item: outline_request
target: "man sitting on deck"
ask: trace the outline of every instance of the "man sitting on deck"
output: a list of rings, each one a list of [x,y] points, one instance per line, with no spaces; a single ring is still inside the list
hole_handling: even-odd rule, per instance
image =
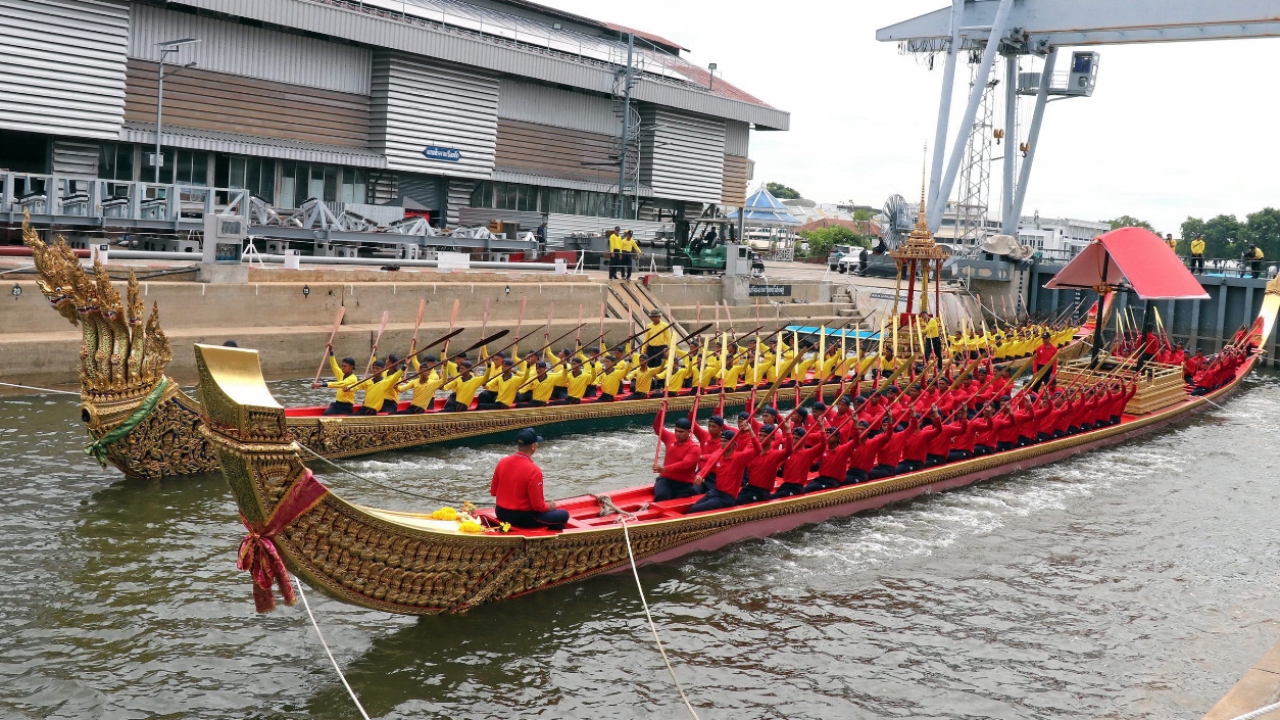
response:
[[[355,373],[355,360],[350,357],[343,358],[340,364],[334,357],[330,347],[328,359],[335,376],[335,381],[323,384],[318,382],[311,384],[313,389],[324,387],[332,388],[337,390],[334,402],[330,404],[323,414],[329,416],[353,414],[355,395],[353,388],[360,380]]]
[[[386,359],[376,359],[373,364],[373,384],[366,389],[361,411],[361,415],[376,415],[380,413],[388,413],[395,414],[398,410],[398,394],[396,387],[403,376],[403,369],[398,369],[390,373],[383,373],[390,360],[391,365],[398,362],[398,358],[393,354]]]
[[[557,509],[554,501],[545,500],[543,486],[543,474],[532,458],[543,438],[533,429],[527,428],[517,434],[517,452],[502,459],[496,466],[491,483],[490,494],[496,498],[496,518],[518,528],[535,529],[562,530],[570,517],[568,511]]]
[[[442,388],[447,391],[451,391],[451,395],[444,404],[443,411],[448,412],[459,412],[468,410],[480,387],[485,381],[484,376],[472,376],[472,362],[463,359],[459,364],[459,375],[449,380]]]
[[[433,369],[426,375],[421,374],[421,365],[416,357],[410,357],[410,364],[418,375],[411,379],[397,386],[397,393],[412,391],[412,399],[410,404],[403,413],[410,414],[422,414],[431,410],[434,404],[436,392],[443,386],[443,380],[437,371]],[[436,355],[427,355],[425,359],[429,366],[434,365],[439,361]]]
[[[721,446],[724,451],[714,466],[712,472],[706,476],[706,482],[710,486],[705,496],[693,504],[687,512],[691,513],[721,509],[734,506],[741,488],[743,476],[747,466],[759,453],[760,447],[758,440],[747,430],[739,430],[746,433],[745,437],[738,440],[734,445],[729,445],[736,435],[732,429],[724,429],[721,435]]]
[[[681,417],[676,421],[674,430],[667,430],[660,424],[661,414],[655,417],[654,428],[665,448],[665,454],[661,464],[654,462],[653,471],[659,474],[653,486],[654,501],[662,501],[692,496],[698,494],[698,489],[693,485],[701,453],[700,445],[691,439],[691,421],[686,417]]]

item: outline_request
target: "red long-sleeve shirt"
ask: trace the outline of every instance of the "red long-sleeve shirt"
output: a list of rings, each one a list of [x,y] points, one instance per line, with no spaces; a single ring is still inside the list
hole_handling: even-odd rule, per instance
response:
[[[896,466],[902,462],[904,452],[908,442],[919,427],[918,418],[912,417],[907,428],[899,432],[894,432],[890,439],[886,441],[877,456],[877,465],[883,465]]]
[[[881,433],[872,438],[862,440],[855,449],[850,459],[849,468],[868,472],[874,467],[877,455],[882,447],[892,435],[892,430],[888,433]]]
[[[838,445],[833,449],[827,449],[821,459],[818,472],[819,476],[829,477],[842,480],[847,472],[850,458],[855,448],[857,442],[856,438]]]
[[[694,482],[698,464],[701,457],[701,450],[698,444],[689,439],[682,443],[678,442],[674,432],[659,425],[659,419],[655,417],[655,430],[665,447],[665,453],[662,468],[661,475],[671,480],[690,484]]]
[[[803,444],[802,446],[793,450],[783,463],[783,482],[787,483],[803,485],[807,483],[810,470],[813,464],[825,451],[825,445],[821,444],[811,445]]]
[[[1016,443],[1019,435],[1019,421],[1016,415],[1011,415],[1003,412],[995,416],[996,436],[997,442],[1012,443]]]
[[[914,433],[906,444],[903,454],[903,461],[920,462],[924,461],[931,445],[942,431],[940,423],[931,420],[929,425],[923,428],[918,433]]]
[[[996,421],[997,418],[994,416],[990,418],[984,417],[976,418],[971,425],[975,436],[975,445],[983,445],[989,447],[994,448],[998,440],[999,425]]]
[[[491,483],[490,494],[496,498],[496,505],[507,510],[521,511],[544,512],[549,509],[544,497],[543,486],[543,473],[527,454],[515,453],[500,460],[495,469]]]
[[[729,455],[722,455],[716,463],[713,470],[716,477],[716,489],[736,499],[740,491],[744,472],[749,463],[759,455],[760,446],[758,441],[749,432],[745,438],[739,438],[735,443],[733,453]]]
[[[956,422],[954,422],[943,425],[938,433],[929,444],[927,453],[943,457],[947,456],[951,449],[953,444],[953,439],[963,432],[967,423],[967,418]]]
[[[793,450],[794,443],[791,435],[787,432],[782,440],[771,440],[772,449],[757,456],[749,464],[747,470],[749,485],[772,492],[776,484],[778,468],[784,463]]]

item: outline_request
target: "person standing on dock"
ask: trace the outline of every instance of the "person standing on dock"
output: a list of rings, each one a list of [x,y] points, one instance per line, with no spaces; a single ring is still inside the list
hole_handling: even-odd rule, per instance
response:
[[[636,260],[642,251],[634,238],[631,230],[626,230],[621,240],[620,247],[620,254],[622,261],[623,279],[630,281],[636,264]]]
[[[622,244],[621,227],[615,227],[613,231],[608,237],[609,269],[609,279],[612,280],[618,279],[618,274],[622,267],[622,259],[623,255],[621,251]]]
[[[1199,274],[1204,272],[1204,256],[1206,245],[1202,235],[1196,235],[1190,244],[1191,259],[1190,268],[1192,273]]]
[[[498,520],[523,529],[537,529],[562,530],[570,518],[568,511],[557,509],[555,502],[545,500],[542,471],[532,459],[543,439],[533,428],[527,428],[517,433],[517,452],[498,461],[491,482],[490,494],[496,498],[496,516]]]
[[[334,402],[330,404],[323,414],[327,416],[350,415],[354,412],[355,393],[353,387],[360,381],[355,372],[355,360],[350,357],[345,357],[339,362],[333,355],[332,348],[329,348],[328,360],[336,378],[334,382],[324,383],[313,383],[311,387],[315,389],[325,387],[337,390]]]

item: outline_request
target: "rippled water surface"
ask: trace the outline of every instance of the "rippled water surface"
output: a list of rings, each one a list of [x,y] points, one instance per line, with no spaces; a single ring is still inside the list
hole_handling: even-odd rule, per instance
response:
[[[669,653],[702,718],[1191,718],[1200,716],[1280,635],[1276,529],[1280,378],[1254,378],[1228,405],[1149,438],[976,486],[642,570],[642,582]],[[233,568],[242,529],[223,480],[215,475],[153,483],[128,482],[85,457],[75,398],[8,395],[0,406],[0,718],[357,718],[357,713],[328,663],[301,606],[255,615],[248,578]],[[390,718],[676,718],[684,715],[648,629],[632,577],[620,574],[485,607],[462,616],[409,619],[348,607],[310,594],[323,631],[371,716]],[[652,436],[639,426],[550,438],[538,455],[554,496],[651,481]],[[476,443],[348,461],[349,468],[379,481],[451,497],[484,500],[491,468],[509,447]],[[330,471],[322,479],[354,501],[394,508],[421,508],[420,502]],[[297,383],[278,383],[280,396],[301,398]]]

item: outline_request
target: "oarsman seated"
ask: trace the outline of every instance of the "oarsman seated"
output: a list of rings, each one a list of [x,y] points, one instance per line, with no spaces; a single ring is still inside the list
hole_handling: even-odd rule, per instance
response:
[[[476,376],[472,374],[472,362],[464,360],[459,363],[459,375],[449,381],[443,386],[443,390],[452,392],[442,408],[444,412],[458,412],[468,410],[478,391],[485,381],[484,376]]]
[[[327,416],[344,415],[351,415],[354,411],[355,392],[352,388],[360,381],[355,372],[355,362],[353,358],[345,357],[340,362],[335,359],[330,348],[328,359],[335,376],[335,381],[324,383],[313,383],[311,387],[315,389],[325,387],[337,390],[334,401],[327,408],[323,414]]]
[[[522,406],[539,407],[545,406],[550,402],[556,388],[560,386],[564,371],[563,368],[555,374],[549,374],[549,364],[544,361],[536,361],[533,366],[535,371],[534,376],[525,381],[520,392],[516,396],[517,404]]]
[[[676,420],[674,430],[669,430],[660,425],[661,415],[655,417],[654,429],[665,448],[663,462],[654,464],[653,471],[658,474],[653,490],[655,502],[693,496],[700,493],[694,484],[698,465],[701,457],[701,450],[698,444],[691,439],[691,430],[692,424],[689,419],[683,417]]]
[[[417,357],[412,357],[410,361],[415,371],[420,374],[401,384],[397,387],[397,393],[412,392],[412,400],[405,410],[404,414],[420,414],[428,412],[433,408],[437,391],[444,385],[443,380],[438,372],[434,368],[425,374],[421,374],[421,367]],[[429,367],[436,364],[438,360],[435,355],[427,355],[425,359]]]
[[[945,463],[952,459],[950,456],[955,439],[967,430],[968,420],[962,413],[959,419],[948,422],[941,416],[940,411],[935,411],[939,430],[929,442],[926,449],[925,466],[930,467]]]
[[[601,373],[596,380],[596,386],[598,395],[597,402],[611,402],[621,393],[622,384],[630,369],[630,365],[626,361],[618,362],[613,354],[603,356]]]
[[[656,377],[665,369],[660,366],[655,367],[646,365],[642,362],[631,370],[627,377],[632,381],[632,392],[622,399],[629,400],[645,399],[661,393],[653,389],[653,384]]]
[[[793,449],[792,435],[784,432],[775,432],[775,425],[765,424],[758,429],[758,436],[767,448],[748,464],[746,481],[736,499],[739,505],[762,501],[770,498],[777,480],[780,468]]]
[[[484,410],[509,409],[515,405],[517,394],[520,388],[527,380],[527,376],[523,374],[516,374],[514,368],[515,363],[511,358],[505,358],[502,363],[501,372],[490,379],[485,384],[485,388],[493,394],[492,399],[488,402],[479,402],[477,409]]]
[[[832,427],[825,430],[826,440],[826,449],[819,461],[818,476],[804,487],[804,492],[811,492],[838,487],[842,484],[847,472],[850,459],[856,447],[858,439],[856,434],[848,441],[842,443],[837,428]]]
[[[721,445],[723,452],[706,478],[707,484],[711,485],[706,494],[691,506],[687,512],[692,513],[726,508],[736,505],[746,467],[759,454],[760,448],[758,440],[747,430],[743,431],[744,436],[731,443],[735,436],[735,431],[726,429],[721,433]]]
[[[911,428],[910,437],[905,446],[902,459],[897,469],[898,473],[914,472],[925,467],[929,448],[931,443],[942,431],[942,418],[935,407],[927,417],[923,419],[923,426],[917,431]],[[913,415],[912,421],[917,421],[917,417]]]
[[[1018,446],[1019,434],[1018,424],[1012,409],[1012,402],[1003,405],[994,420],[995,425],[996,447],[997,453],[1013,449]]]
[[[823,438],[818,434],[807,434],[803,427],[795,426],[791,431],[793,448],[782,464],[782,482],[772,496],[774,499],[794,496],[804,493],[812,466],[820,459],[827,448]]]
[[[696,422],[696,418],[690,417],[692,423],[691,430],[700,447],[700,469],[705,469],[702,463],[709,462],[712,457],[716,455],[721,445],[721,435],[726,428],[724,420],[720,415],[712,415],[708,420],[705,429]],[[704,492],[710,487],[710,483],[706,483],[700,490]]]
[[[978,414],[970,423],[969,432],[972,436],[974,441],[972,451],[972,456],[983,456],[995,452],[996,442],[996,434],[994,421],[995,409],[994,405],[988,404],[982,407]]]
[[[580,404],[587,390],[595,380],[595,373],[585,370],[581,359],[575,356],[570,361],[570,371],[562,377],[560,384],[565,390],[565,402],[569,404]]]
[[[544,495],[543,474],[532,458],[543,439],[532,429],[524,429],[517,434],[517,452],[500,460],[495,469],[489,493],[496,498],[496,518],[517,528],[534,529],[562,530],[570,518],[568,511],[557,509],[554,501],[547,501]]]
[[[873,468],[871,474],[871,480],[877,480],[897,474],[899,470],[907,444],[919,426],[919,419],[912,413],[905,426],[901,430],[891,423],[892,435],[885,442],[877,456],[876,464]],[[893,423],[892,416],[885,416],[888,422]]]
[[[393,353],[386,359],[376,359],[373,364],[372,384],[367,386],[364,397],[360,414],[365,415],[376,415],[380,413],[397,413],[399,408],[396,387],[403,376],[403,368],[398,368],[390,373],[384,372],[389,362],[393,364],[399,361]]]

